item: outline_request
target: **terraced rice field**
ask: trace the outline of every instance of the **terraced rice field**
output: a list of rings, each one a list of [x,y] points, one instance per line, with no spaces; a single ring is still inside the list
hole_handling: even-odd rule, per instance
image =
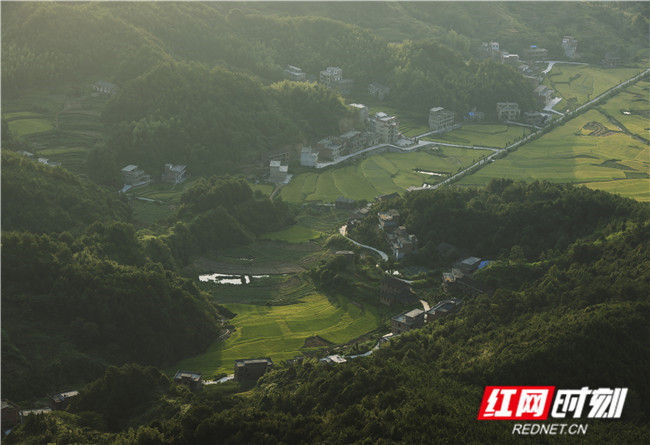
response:
[[[372,155],[355,164],[331,169],[324,172],[311,172],[298,175],[279,192],[285,201],[296,203],[307,202],[333,202],[339,197],[371,201],[377,196],[397,192],[401,193],[412,186],[420,187],[425,183],[437,183],[447,175],[451,174],[479,159],[491,153],[491,151],[444,147],[436,150],[407,153],[388,153]],[[440,174],[439,176],[416,172],[415,168]]]
[[[503,158],[498,160],[473,174],[462,179],[459,183],[469,185],[483,185],[493,178],[502,177],[520,180],[548,180],[554,182],[583,184],[589,187],[611,191],[642,201],[650,201],[650,147],[639,141],[619,131],[603,114],[596,110],[591,110]]]
[[[555,64],[548,74],[544,83],[554,90],[554,95],[566,99],[554,108],[560,111],[576,108],[623,81],[632,77],[643,70],[639,68],[616,68],[606,69],[601,67],[581,65],[575,65]]]
[[[316,335],[332,343],[343,343],[375,329],[382,324],[376,308],[366,304],[362,309],[343,296],[337,298],[336,304],[332,304],[326,296],[315,293],[301,299],[301,303],[282,306],[267,306],[236,304],[226,304],[226,308],[238,314],[231,322],[236,326],[236,331],[225,341],[217,341],[203,354],[183,361],[175,366],[173,372],[177,369],[188,369],[200,372],[207,378],[220,373],[233,373],[234,360],[244,358],[271,357],[275,362],[292,358],[312,349],[305,344],[305,340]]]
[[[650,82],[646,81],[639,81],[639,82],[621,93],[610,99],[604,104],[598,107],[618,121],[630,132],[650,141]]]
[[[530,129],[525,127],[501,124],[474,124],[470,125],[464,125],[460,128],[449,132],[438,135],[433,135],[425,139],[435,141],[461,145],[471,145],[484,146],[498,148],[503,148],[507,145],[530,134]]]

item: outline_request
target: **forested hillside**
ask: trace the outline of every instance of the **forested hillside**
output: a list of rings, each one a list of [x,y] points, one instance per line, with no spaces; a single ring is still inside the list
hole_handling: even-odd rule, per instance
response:
[[[36,235],[26,232],[3,232],[2,265],[3,288],[2,307],[2,395],[11,399],[21,400],[99,376],[109,364],[135,362],[160,366],[201,351],[220,334],[218,310],[194,284],[163,269],[160,264],[148,262],[139,246],[132,227],[122,223],[96,223],[77,241],[66,233],[58,235]]]
[[[23,230],[40,233],[47,233],[67,231],[76,233],[95,221],[102,220],[115,220],[126,221],[132,212],[127,203],[112,191],[107,191],[86,180],[84,180],[62,168],[46,166],[34,160],[3,150],[2,155],[2,230]]]
[[[650,226],[647,221],[647,205],[611,196],[603,206],[612,206],[564,247],[555,248],[556,241],[538,230],[528,234],[546,252],[543,260],[529,262],[524,258],[500,260],[481,271],[477,278],[491,283],[497,289],[492,297],[466,298],[460,313],[400,336],[365,358],[350,359],[344,364],[325,365],[309,359],[301,364],[277,364],[246,398],[230,397],[228,389],[208,388],[200,395],[191,395],[151,370],[133,366],[109,369],[104,377],[87,386],[67,413],[30,421],[9,436],[8,443],[58,439],[70,442],[146,442],[179,444],[200,443],[373,443],[380,440],[410,443],[428,443],[431,437],[447,443],[512,443],[517,440],[509,422],[479,422],[476,418],[485,386],[545,384],[565,388],[629,387],[622,420],[590,421],[585,441],[603,443],[644,443],[649,436],[650,389],[646,377],[650,371],[647,339],[650,334],[650,269],[648,265]],[[525,184],[497,182],[479,193],[485,202],[498,208],[505,202],[525,206],[553,195],[573,205],[538,212],[538,217],[549,213],[568,218],[603,195],[583,189],[549,184]],[[507,227],[518,222],[519,212],[502,209],[499,224]],[[418,217],[434,231],[442,229],[447,223],[430,214]],[[132,388],[139,388],[134,394],[137,413],[125,397],[125,387]],[[480,218],[468,221],[467,233],[478,230],[483,224]],[[415,201],[404,199],[392,205],[405,209]],[[526,437],[531,443],[546,443],[546,437]],[[108,399],[104,396],[113,390],[122,396]],[[437,190],[431,196],[450,197]],[[528,274],[523,282],[513,275]],[[134,415],[125,418],[120,407]]]
[[[485,188],[449,188],[430,192],[410,193],[402,200],[380,204],[375,208],[379,211],[395,208],[399,210],[401,219],[408,229],[418,237],[420,248],[415,262],[433,266],[444,264],[445,259],[436,252],[439,243],[447,243],[483,258],[508,258],[516,253],[523,260],[537,261],[567,248],[570,243],[604,228],[609,224],[614,225],[627,221],[643,222],[649,218],[648,209],[632,200],[621,198],[605,192],[578,187],[541,182],[526,183],[503,179],[492,180]],[[360,226],[351,232],[354,239],[371,242],[377,240],[376,218],[368,217]]]

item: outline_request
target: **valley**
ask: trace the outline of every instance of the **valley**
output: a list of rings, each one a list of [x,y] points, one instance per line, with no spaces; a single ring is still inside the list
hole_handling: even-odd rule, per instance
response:
[[[149,443],[183,445],[206,443],[512,443],[518,440],[509,423],[476,421],[484,389],[496,385],[552,385],[556,388],[626,388],[622,418],[591,420],[582,440],[597,443],[639,443],[650,436],[648,369],[650,314],[650,156],[648,28],[650,7],[647,3],[493,3],[406,2],[367,4],[213,2],[151,3],[69,3],[10,2],[2,7],[2,355],[3,443]],[[552,438],[539,435],[532,443],[545,443]]]

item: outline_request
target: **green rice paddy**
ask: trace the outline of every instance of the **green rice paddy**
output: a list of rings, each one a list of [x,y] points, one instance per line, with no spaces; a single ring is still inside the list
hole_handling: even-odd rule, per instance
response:
[[[460,128],[449,132],[438,135],[433,135],[425,139],[430,140],[461,145],[480,146],[484,146],[498,148],[503,148],[507,145],[530,134],[531,130],[529,128],[515,125],[495,124],[466,124]]]
[[[650,188],[648,179],[650,171],[650,148],[641,142],[617,130],[602,113],[595,109],[581,115],[503,158],[496,161],[473,174],[462,179],[459,183],[470,185],[483,185],[493,178],[502,177],[520,180],[548,180],[554,182],[584,184],[590,187],[613,191],[622,195],[645,201],[650,200]]]
[[[207,378],[220,373],[233,373],[234,360],[246,358],[271,357],[275,362],[292,358],[312,349],[304,344],[307,338],[318,336],[332,343],[344,343],[381,326],[382,322],[376,307],[365,304],[362,309],[343,296],[338,296],[334,305],[326,296],[319,294],[312,294],[301,299],[301,303],[282,306],[268,306],[237,304],[225,304],[226,308],[238,314],[231,322],[237,329],[226,341],[215,341],[204,354],[180,362],[168,372],[173,372],[177,369],[185,369],[200,372]]]
[[[565,99],[556,109],[562,111],[562,107],[573,109],[578,106],[583,104],[609,89],[641,72],[642,68],[612,68],[608,69],[600,67],[583,65],[577,65],[555,64],[544,82],[554,90],[554,95]]]
[[[332,202],[341,196],[352,199],[372,201],[376,196],[397,192],[403,192],[411,186],[419,187],[425,183],[435,183],[452,173],[491,153],[490,151],[466,149],[451,147],[444,147],[435,150],[410,153],[388,153],[372,155],[355,164],[331,169],[321,173],[313,172],[299,174],[279,193],[285,201],[294,203],[309,202]],[[415,168],[440,174],[443,176],[436,176],[416,172]]]
[[[9,131],[16,136],[20,137],[49,131],[53,129],[51,122],[45,119],[31,118],[27,118],[25,119],[17,119],[8,121]]]

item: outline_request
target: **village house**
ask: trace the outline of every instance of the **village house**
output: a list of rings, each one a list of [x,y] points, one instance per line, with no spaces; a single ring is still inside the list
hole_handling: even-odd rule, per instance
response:
[[[318,157],[319,153],[314,151],[313,151],[311,147],[303,147],[301,150],[301,155],[300,162],[301,166],[315,167],[318,162]]]
[[[413,292],[409,283],[389,275],[384,275],[380,282],[380,302],[386,305],[399,304],[406,305],[416,303],[418,299],[417,295]]]
[[[413,310],[406,312],[391,318],[391,330],[394,335],[398,335],[416,328],[421,328],[424,324],[424,311],[421,309],[413,309]]]
[[[545,124],[550,117],[548,114],[543,113],[535,111],[536,112],[524,112],[524,120],[527,124],[539,126]]]
[[[576,50],[577,50],[578,40],[571,36],[564,36],[562,40],[561,45],[565,52],[565,56],[571,58],[575,58]]]
[[[493,291],[490,287],[461,274],[453,273],[443,273],[442,280],[442,288],[444,292],[459,294],[475,297],[481,294],[486,294],[491,295]]]
[[[52,412],[52,409],[48,407],[44,408],[30,409],[20,411],[20,418],[21,424],[25,422],[27,418],[28,417],[32,415],[42,415],[47,414]]]
[[[358,119],[360,124],[364,126],[366,125],[369,119],[369,113],[367,105],[354,103],[349,105],[351,108],[355,109],[358,113]]]
[[[432,322],[440,318],[444,317],[448,315],[457,313],[462,305],[463,301],[452,297],[451,299],[445,300],[438,303],[429,309],[426,313],[426,323]]]
[[[319,359],[319,362],[329,364],[337,364],[346,363],[347,361],[346,359],[337,354],[333,355],[332,355]]]
[[[499,43],[494,41],[488,42],[481,42],[481,50],[484,56],[491,57],[497,60],[500,56],[501,52]]]
[[[381,143],[395,143],[399,138],[399,122],[395,116],[389,116],[385,113],[379,112],[369,119],[370,125],[370,130],[378,135]]]
[[[481,259],[473,256],[464,259],[454,265],[456,267],[460,269],[463,274],[470,274],[476,271],[481,263]]]
[[[329,160],[334,161],[343,155],[344,146],[343,145],[343,141],[339,138],[334,136],[330,136],[317,142],[316,145],[318,152],[319,156]]]
[[[234,375],[234,381],[255,380],[259,379],[268,370],[272,369],[273,363],[270,358],[261,358],[257,359],[245,359],[235,360]]]
[[[364,135],[360,131],[356,131],[352,130],[345,133],[339,136],[342,142],[344,151],[347,153],[354,153],[366,147],[366,141]]]
[[[338,91],[342,96],[346,96],[351,92],[353,85],[353,80],[349,79],[344,79],[342,73],[342,69],[337,67],[329,67],[320,72],[319,83],[329,89]]]
[[[145,172],[136,165],[128,165],[122,169],[121,172],[123,183],[130,186],[145,185],[151,182],[151,179],[150,175],[145,174]]]
[[[345,258],[348,265],[354,265],[355,255],[354,251],[348,250],[342,250],[340,251],[336,251],[335,254],[336,256],[340,256]]]
[[[549,104],[553,97],[553,90],[548,87],[544,85],[538,85],[534,90],[534,94],[536,95],[536,99],[539,105],[544,106]]]
[[[382,100],[390,94],[390,87],[374,82],[368,85],[368,93],[373,96],[377,97],[378,99]]]
[[[527,62],[533,62],[542,61],[548,58],[548,52],[546,49],[538,47],[535,45],[530,45],[524,52]]]
[[[203,386],[202,381],[202,373],[178,370],[175,375],[173,381],[177,384],[186,386],[192,391],[198,391],[202,390]]]
[[[49,167],[54,167],[59,166],[62,164],[59,162],[50,161],[49,159],[40,157],[42,158],[38,158],[38,162]]]
[[[380,229],[385,231],[393,229],[399,227],[400,223],[400,215],[398,210],[394,209],[391,209],[387,212],[379,212],[377,213],[379,225]]]
[[[161,176],[161,182],[165,183],[178,184],[185,182],[186,178],[186,165],[179,165],[165,164],[163,168],[163,172]]]
[[[71,399],[79,395],[79,391],[67,391],[69,392],[64,392],[48,396],[49,400],[48,402],[51,409],[54,410],[65,410],[69,404]]]
[[[283,72],[285,78],[289,80],[296,81],[306,81],[306,73],[304,73],[302,69],[291,65],[288,65]]]
[[[451,130],[454,124],[454,112],[448,111],[441,107],[435,107],[430,109],[429,114],[429,129],[433,131],[442,132]]]
[[[418,247],[418,240],[416,236],[407,232],[405,226],[401,226],[386,236],[390,245],[393,256],[398,260],[402,259],[409,254],[417,251]]]
[[[501,63],[507,65],[513,66],[517,66],[519,63],[519,55],[517,54],[511,54],[504,51],[501,55]]]
[[[118,88],[115,84],[101,80],[99,80],[93,84],[93,90],[94,90],[103,94],[112,95],[117,94]]]
[[[498,120],[515,121],[519,119],[520,113],[519,104],[512,102],[498,102],[496,105],[496,111]]]
[[[270,170],[269,177],[269,181],[276,183],[287,183],[289,178],[288,173],[288,166],[284,165],[281,165],[281,161],[275,160],[271,160],[269,166]]]

